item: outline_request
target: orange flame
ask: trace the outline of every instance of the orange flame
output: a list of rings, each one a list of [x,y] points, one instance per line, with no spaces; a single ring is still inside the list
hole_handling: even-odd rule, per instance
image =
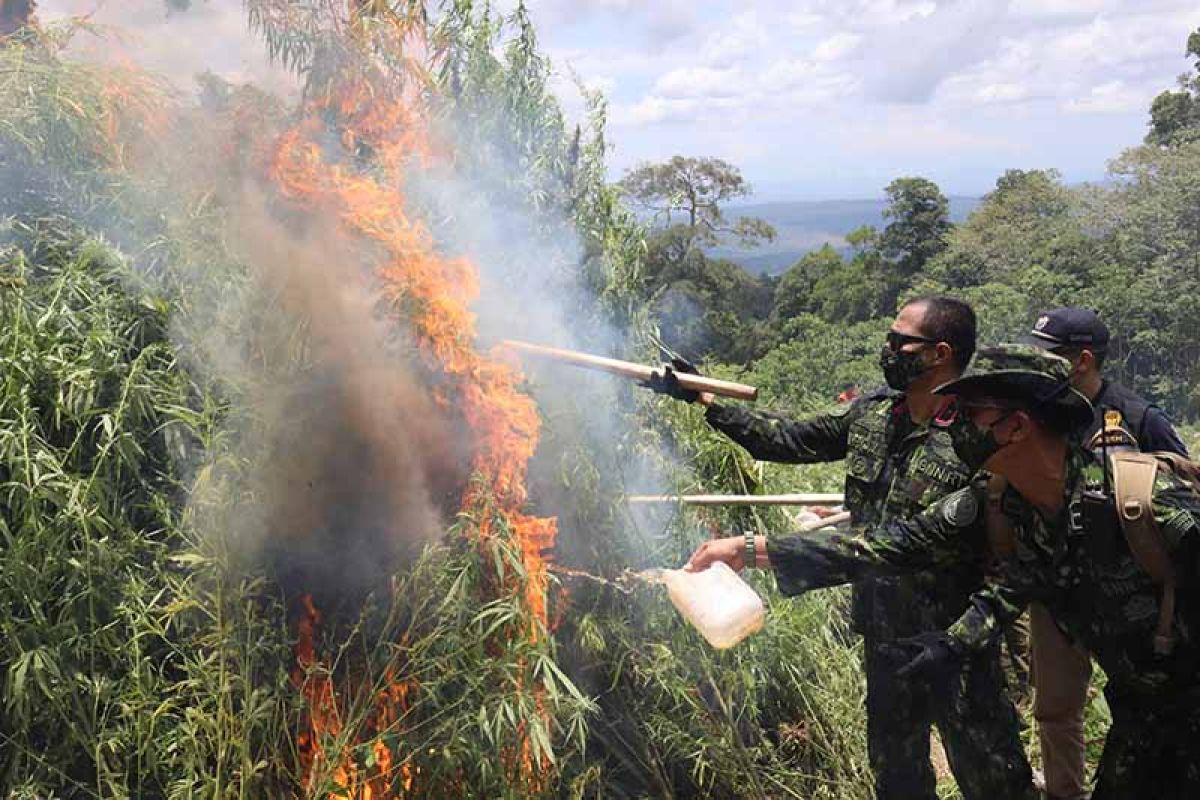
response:
[[[292,682],[307,699],[306,729],[298,735],[301,767],[306,776],[304,789],[313,791],[313,777],[326,757],[320,741],[321,737],[338,740],[345,732],[331,676],[322,669],[317,659],[314,638],[321,615],[308,594],[302,598],[303,614],[297,623],[296,665],[292,673]],[[377,738],[371,747],[375,765],[369,770],[360,768],[345,751],[338,758],[331,777],[337,789],[330,797],[350,797],[365,800],[388,797],[397,772],[391,751]],[[398,680],[389,672],[374,705],[372,718],[367,726],[369,733],[378,734],[391,729],[407,708],[407,696],[412,686],[410,682]],[[400,786],[406,791],[412,788],[412,772],[408,764],[401,764],[398,771]]]
[[[406,169],[438,157],[417,102],[381,97],[368,80],[362,77],[311,103],[306,118],[279,139],[271,171],[282,195],[297,203],[335,216],[345,233],[370,242],[383,257],[375,270],[385,298],[404,313],[414,332],[422,359],[449,379],[438,402],[457,404],[474,437],[473,471],[477,478],[462,500],[464,509],[477,510],[482,540],[494,534],[492,520],[500,520],[519,545],[525,574],[524,599],[536,622],[527,635],[536,641],[547,626],[547,554],[556,539],[556,520],[525,514],[527,469],[538,443],[540,422],[534,401],[520,390],[521,375],[513,366],[475,349],[476,319],[470,308],[480,289],[477,271],[468,260],[445,258],[437,252],[432,233],[421,220],[409,216],[406,210]],[[295,681],[309,701],[309,729],[300,739],[302,766],[308,775],[323,758],[319,740],[342,733],[333,682],[319,670],[312,638],[320,616],[307,598],[305,616],[300,620]],[[371,777],[392,771],[392,754],[377,740],[373,775],[365,775],[346,754],[337,757],[335,778],[343,790],[338,797],[378,798],[386,784]],[[413,686],[397,675],[377,702],[373,729],[383,730],[396,721]],[[328,156],[322,141],[327,134],[326,111],[336,110],[342,147],[346,153],[370,153],[369,174]],[[517,755],[524,775],[534,784],[536,768],[528,740]],[[402,786],[410,787],[414,776],[402,766]]]

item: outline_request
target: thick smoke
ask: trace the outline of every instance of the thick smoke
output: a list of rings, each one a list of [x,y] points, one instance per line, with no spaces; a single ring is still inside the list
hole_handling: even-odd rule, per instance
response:
[[[445,251],[467,257],[480,269],[480,295],[475,305],[482,350],[508,338],[623,358],[630,333],[618,329],[596,310],[595,290],[584,281],[585,248],[574,223],[565,211],[535,212],[521,190],[525,176],[515,162],[500,160],[458,162],[455,169],[427,170],[413,176],[414,205],[423,210]],[[667,531],[675,507],[626,506],[612,522],[620,531],[601,532],[594,526],[614,510],[602,507],[616,494],[666,494],[663,450],[650,457],[635,444],[643,437],[628,414],[632,393],[645,391],[618,377],[525,356],[518,359],[544,420],[541,449],[530,470],[530,496],[536,513],[558,517],[559,527],[555,559],[565,565],[593,563],[598,550],[612,550],[621,540],[630,545],[627,562],[639,566],[658,565],[654,534]],[[437,135],[456,145],[466,121],[451,120]],[[505,152],[503,142],[494,142],[489,152]],[[619,535],[600,547],[596,537]],[[576,471],[585,471],[596,484],[588,484]]]
[[[184,3],[161,0],[38,0],[38,18],[46,24],[69,18],[85,18],[89,23],[111,32],[100,41],[79,37],[72,44],[73,50],[89,58],[106,59],[128,59],[142,68],[163,76],[180,88],[189,87],[197,74],[210,71],[234,83],[252,82],[261,88],[280,94],[293,94],[300,88],[294,76],[270,61],[263,39],[247,28],[245,4],[240,0],[194,0]]]
[[[377,294],[351,242],[318,220],[307,220],[301,237],[270,214],[251,194],[244,202],[239,236],[260,288],[275,300],[267,315],[257,321],[257,346],[280,340],[303,325],[306,366],[284,383],[260,384],[255,403],[264,414],[268,456],[255,479],[265,506],[265,547],[288,585],[368,590],[444,530],[465,485],[469,443],[452,414],[432,401],[428,387],[431,379],[415,362],[411,345],[380,312]],[[254,363],[240,363],[238,369],[253,371]]]
[[[229,172],[217,197],[240,219],[225,247],[252,268],[251,285],[246,292],[213,291],[205,265],[175,265],[190,306],[189,319],[176,326],[179,347],[207,380],[245,391],[221,438],[230,462],[248,465],[232,472],[241,483],[234,520],[196,500],[199,523],[235,529],[240,554],[256,562],[265,557],[288,588],[316,592],[319,606],[379,587],[425,543],[444,532],[461,500],[473,444],[457,412],[432,400],[439,377],[422,365],[405,330],[384,310],[370,271],[376,262],[368,248],[339,232],[336,219],[280,206],[246,177],[244,164],[220,150],[228,142],[197,147],[198,130],[187,129],[174,148],[192,162],[174,168],[191,180],[212,180],[212,173]],[[624,335],[588,312],[595,300],[580,279],[584,251],[568,213],[530,215],[525,197],[509,204],[496,196],[495,187],[520,186],[521,165],[499,162],[483,167],[426,172],[413,176],[413,206],[423,209],[443,253],[469,257],[480,272],[479,348],[485,350],[502,338],[517,338],[609,354],[620,353]],[[559,447],[587,445],[609,489],[651,493],[662,491],[659,473],[619,446],[631,438],[629,424],[617,411],[628,388],[621,379],[527,361],[532,390],[548,422],[530,486],[534,513],[560,517],[560,547],[589,534],[571,530],[579,498],[561,487]],[[126,49],[135,62],[151,64],[182,85],[188,72],[212,69],[228,78],[263,79],[262,44],[243,28],[231,36],[231,20],[244,14],[240,4],[202,4],[173,17],[141,0],[115,19],[107,5],[102,20],[135,27]],[[81,4],[60,0],[41,4],[43,19],[63,10],[78,11]],[[220,42],[207,61],[190,42]]]

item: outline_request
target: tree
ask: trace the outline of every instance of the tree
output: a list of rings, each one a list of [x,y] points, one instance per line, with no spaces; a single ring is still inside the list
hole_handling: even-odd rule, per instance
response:
[[[617,185],[638,206],[653,213],[660,227],[647,237],[642,275],[644,295],[649,301],[664,340],[691,357],[711,357],[722,361],[742,363],[759,355],[766,340],[759,329],[771,311],[773,280],[753,275],[735,263],[707,256],[703,248],[715,246],[729,235],[748,247],[774,238],[775,230],[763,220],[749,217],[727,218],[722,208],[727,201],[750,194],[750,187],[736,167],[717,158],[689,158],[677,156],[662,164],[644,164],[629,172]]]
[[[882,255],[897,266],[902,277],[910,277],[922,269],[927,262],[946,247],[946,238],[952,227],[949,217],[949,202],[935,183],[921,177],[904,177],[892,181],[885,189],[889,203],[882,215],[890,221],[879,240],[879,247]]]
[[[1022,270],[1036,266],[1061,275],[1064,288],[1069,288],[1095,261],[1095,243],[1088,238],[1084,230],[1082,212],[1088,189],[1073,190],[1063,186],[1056,170],[1009,170],[997,180],[995,189],[983,197],[983,202],[965,223],[954,229],[947,238],[947,247],[927,265],[928,275],[951,291],[996,281],[1013,284]]]
[[[807,253],[781,276],[775,292],[770,318],[773,325],[780,325],[786,320],[815,310],[812,294],[814,285],[826,275],[837,270],[843,266],[842,256],[830,245],[826,243],[822,248]]]
[[[879,234],[876,228],[870,225],[863,225],[847,234],[845,238],[847,243],[854,251],[856,255],[860,255],[876,248],[879,240]]]
[[[721,206],[731,200],[751,194],[751,187],[736,167],[720,159],[674,156],[668,162],[660,164],[643,164],[630,171],[618,184],[636,204],[654,213],[668,228],[673,226],[673,214],[684,214],[689,246],[714,246],[726,235],[732,236],[744,245],[749,246],[774,239],[776,233],[773,227],[763,220],[751,217],[739,217],[731,222],[725,216]]]
[[[1196,379],[1196,365],[1200,360],[1200,213],[1200,139],[1165,148],[1151,145],[1130,149],[1110,164],[1111,190],[1101,193],[1086,224],[1101,239],[1105,257],[1090,281],[1084,301],[1096,308],[1105,318],[1113,332],[1107,367],[1122,379],[1162,403],[1180,417],[1200,414],[1200,391]]]
[[[1179,91],[1163,91],[1152,102],[1150,110],[1150,130],[1145,138],[1148,145],[1169,146],[1200,137],[1200,28],[1189,35],[1186,47],[1186,55],[1195,59],[1193,75],[1183,74],[1179,79]]]

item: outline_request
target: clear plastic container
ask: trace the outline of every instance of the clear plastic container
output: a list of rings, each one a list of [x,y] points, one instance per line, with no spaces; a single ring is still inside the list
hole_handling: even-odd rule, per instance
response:
[[[762,627],[764,620],[764,608],[761,597],[724,562],[715,562],[707,569],[696,573],[683,570],[664,570],[660,576],[675,607],[704,637],[716,649],[725,649],[733,646]]]

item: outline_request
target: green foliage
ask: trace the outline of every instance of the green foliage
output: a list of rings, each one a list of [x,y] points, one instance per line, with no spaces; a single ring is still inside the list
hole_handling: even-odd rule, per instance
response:
[[[830,322],[811,313],[789,319],[783,330],[782,341],[755,364],[754,377],[763,394],[781,408],[811,409],[826,407],[848,386],[856,386],[865,391],[883,385],[878,360],[890,319],[871,319],[849,325]]]
[[[30,190],[8,197],[16,218],[4,217],[0,291],[6,370],[0,400],[4,574],[0,672],[5,686],[0,794],[21,796],[258,797],[329,794],[332,771],[318,769],[305,787],[295,738],[307,710],[290,674],[294,660],[285,593],[246,536],[269,514],[254,477],[269,458],[273,421],[255,400],[264,386],[283,384],[312,365],[304,320],[276,323],[279,299],[259,283],[237,247],[240,204],[224,182],[243,165],[212,159],[199,175],[190,162],[216,154],[208,119],[175,108],[191,125],[189,139],[147,175],[132,173],[98,146],[109,143],[108,108],[73,107],[69,91],[27,101],[14,78],[11,103],[0,116],[4,163]],[[489,512],[479,507],[393,587],[365,605],[359,618],[330,618],[321,629],[333,670],[348,688],[338,715],[347,722],[329,748],[354,745],[349,755],[360,767],[371,763],[378,743],[422,773],[429,796],[447,796],[471,785],[487,796],[531,796],[554,785],[531,785],[518,765],[524,742],[551,777],[562,754],[581,750],[590,705],[555,665],[551,639],[537,635],[520,596],[525,576],[508,531],[493,520],[494,535],[468,548],[462,536]],[[52,52],[12,47],[0,54],[50,87],[78,74],[82,90],[110,88],[104,72],[63,62]],[[403,718],[381,728],[372,720],[375,694],[391,667],[415,678]],[[212,111],[260,124],[247,107],[269,114],[275,105],[211,81],[205,96]],[[82,222],[107,225],[118,213],[147,273],[134,273],[126,257],[76,229]],[[89,204],[79,219],[42,220],[28,209],[62,206],[61,196]],[[632,234],[597,223],[597,240],[625,242]],[[612,196],[604,186],[580,194],[577,202],[599,205]],[[29,180],[29,170],[45,162],[47,181]],[[226,371],[212,361],[228,360],[254,369]],[[184,360],[207,376],[202,382],[179,366]],[[514,593],[497,593],[497,569]],[[192,345],[181,353],[168,330]],[[610,207],[609,219],[628,219]]]
[[[592,724],[598,735],[592,756],[606,782],[588,795],[600,797],[639,797],[866,798],[871,796],[865,763],[861,681],[856,650],[850,645],[842,593],[821,593],[797,602],[777,598],[768,578],[757,583],[768,599],[768,625],[764,632],[729,652],[715,652],[692,630],[679,624],[676,612],[662,598],[662,590],[651,586],[623,599],[625,619],[599,614],[582,618],[579,648],[588,648],[596,662],[596,683],[611,682],[601,697],[602,716]],[[596,658],[606,651],[623,653],[621,661]]]
[[[828,245],[821,249],[808,254],[782,276],[775,296],[776,302],[771,315],[773,342],[787,341],[791,315],[813,312],[826,321],[851,324],[873,318],[884,304],[888,283],[883,276],[887,268],[877,250],[868,244],[848,261]]]
[[[1153,100],[1150,110],[1150,129],[1145,138],[1147,144],[1168,147],[1193,141],[1200,137],[1200,28],[1189,35],[1186,45],[1186,55],[1194,59],[1194,74],[1184,74],[1179,79],[1179,91],[1163,91]]]
[[[709,357],[741,364],[758,356],[764,348],[765,320],[770,312],[773,283],[770,278],[753,276],[732,262],[708,257],[702,249],[718,244],[726,235],[738,238],[745,246],[773,238],[776,232],[763,220],[741,217],[729,222],[722,207],[729,200],[749,194],[750,188],[736,167],[718,159],[674,157],[664,164],[643,164],[626,175],[615,187],[644,210],[651,211],[658,226],[648,237],[638,296],[649,301],[655,319],[667,344],[693,358]]]
[[[884,296],[879,311],[884,314],[895,313],[895,300],[906,284],[933,258],[945,249],[947,236],[952,227],[949,217],[949,204],[937,185],[927,179],[916,177],[894,179],[885,189],[889,203],[884,212],[884,218],[890,220],[878,240],[878,252],[888,263],[886,270],[879,278],[884,284]]]
[[[780,324],[804,312],[813,311],[818,304],[813,298],[815,284],[826,276],[843,268],[842,256],[831,246],[827,244],[820,249],[807,254],[781,276],[774,295],[771,316],[772,322]]]
[[[271,599],[253,580],[238,585],[243,598],[232,607],[220,596],[196,615],[198,593],[209,590],[180,505],[184,484],[178,467],[211,430],[213,420],[201,405],[166,335],[171,306],[125,269],[121,256],[60,218],[29,222],[9,217],[1,260],[0,343],[6,366],[0,397],[0,458],[2,526],[0,672],[5,675],[0,735],[6,756],[0,791],[48,796],[62,791],[77,796],[173,796],[186,785],[208,795],[258,793],[280,777],[281,762],[269,759],[265,745],[281,732],[283,701],[230,678],[241,669],[282,675],[279,631],[269,636]],[[194,576],[183,580],[176,569],[188,563]]]
[[[1095,199],[1091,220],[1102,239],[1104,260],[1099,263],[1084,298],[1104,316],[1115,335],[1110,347],[1111,369],[1141,391],[1160,399],[1178,414],[1191,417],[1200,411],[1200,399],[1195,370],[1199,334],[1197,298],[1200,287],[1200,171],[1200,140],[1165,149],[1148,146],[1131,149],[1109,166],[1116,185]]]
[[[946,249],[930,263],[925,277],[941,282],[950,290],[996,282],[1017,286],[1023,285],[1021,272],[1034,266],[1065,276],[1072,284],[1094,266],[1098,244],[1085,233],[1085,194],[1063,187],[1058,172],[1009,170],[997,180],[996,189],[984,196],[984,202],[967,221],[949,233]]]
[[[710,357],[723,361],[743,364],[760,354],[763,343],[759,329],[769,313],[773,286],[770,280],[753,276],[735,263],[722,259],[713,259],[686,245],[689,235],[683,226],[675,226],[653,236],[648,243],[642,276],[650,295],[650,305],[664,341],[692,358]]]
[[[0,47],[0,148],[0,170],[36,170],[40,182],[48,188],[69,177],[75,193],[86,192],[75,212],[84,214],[97,187],[91,181],[101,169],[121,165],[128,139],[123,139],[149,123],[165,87],[145,74],[123,66],[92,66],[61,59],[59,55],[76,29],[60,26],[49,29],[28,42]],[[5,185],[20,185],[28,182],[24,175],[9,175]],[[28,200],[9,196],[0,202],[12,203]]]

